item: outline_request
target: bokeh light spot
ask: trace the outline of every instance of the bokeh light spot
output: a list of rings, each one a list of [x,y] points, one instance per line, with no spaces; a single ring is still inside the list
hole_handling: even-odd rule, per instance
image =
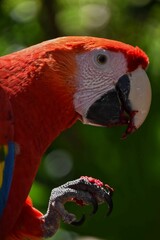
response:
[[[87,4],[82,7],[81,8],[81,12],[80,17],[81,15],[81,20],[84,26],[88,28],[96,28],[104,26],[108,21],[110,18],[110,12],[106,5],[98,4]]]
[[[44,164],[45,164],[45,168],[47,172],[48,175],[52,178],[60,178],[64,177],[71,171],[73,164],[72,157],[67,151],[63,150],[54,150],[51,152],[46,156]]]
[[[36,1],[24,1],[16,5],[10,13],[10,15],[15,21],[20,22],[26,22],[30,21],[34,18],[35,18],[38,12],[39,8],[39,6]]]

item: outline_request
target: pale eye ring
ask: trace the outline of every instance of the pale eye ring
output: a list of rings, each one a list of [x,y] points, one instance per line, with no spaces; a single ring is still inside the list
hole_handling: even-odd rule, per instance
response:
[[[106,64],[107,60],[107,56],[104,54],[101,53],[97,55],[96,59],[99,64],[102,65]]]

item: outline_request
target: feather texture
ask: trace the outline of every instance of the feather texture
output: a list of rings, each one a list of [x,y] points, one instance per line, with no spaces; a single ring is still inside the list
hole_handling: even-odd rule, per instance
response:
[[[75,58],[79,54],[101,48],[115,52],[122,52],[126,58],[128,71],[135,70],[140,64],[144,69],[148,64],[148,57],[137,47],[135,48],[129,45],[110,40],[90,37],[64,37],[42,43],[37,45],[0,58],[0,147],[0,239],[15,240],[39,240],[43,235],[41,213],[32,206],[31,200],[27,197],[37,172],[43,154],[51,143],[61,132],[70,127],[82,116],[76,111],[73,101],[78,84],[77,76],[78,72],[78,65]],[[15,143],[19,145],[20,149],[19,154],[15,154]]]

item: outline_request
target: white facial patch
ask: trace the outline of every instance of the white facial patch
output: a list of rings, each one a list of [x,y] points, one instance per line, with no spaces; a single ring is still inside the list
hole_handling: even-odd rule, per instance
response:
[[[101,49],[97,49],[80,54],[76,56],[77,70],[76,81],[77,90],[74,96],[74,103],[75,109],[84,119],[90,106],[103,95],[107,93],[110,90],[114,88],[119,78],[127,72],[127,61],[124,55],[120,52],[113,52],[108,50]]]

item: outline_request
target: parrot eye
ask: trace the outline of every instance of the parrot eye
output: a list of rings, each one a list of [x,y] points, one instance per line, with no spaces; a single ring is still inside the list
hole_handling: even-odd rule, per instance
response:
[[[97,57],[96,61],[97,59],[97,61],[100,65],[104,65],[107,61],[107,56],[104,54],[98,54]]]
[[[109,65],[110,59],[110,52],[104,49],[99,49],[98,47],[98,49],[91,51],[89,55],[90,55],[91,60],[94,65],[94,68],[95,66],[97,70],[106,70],[107,68],[108,63]]]

